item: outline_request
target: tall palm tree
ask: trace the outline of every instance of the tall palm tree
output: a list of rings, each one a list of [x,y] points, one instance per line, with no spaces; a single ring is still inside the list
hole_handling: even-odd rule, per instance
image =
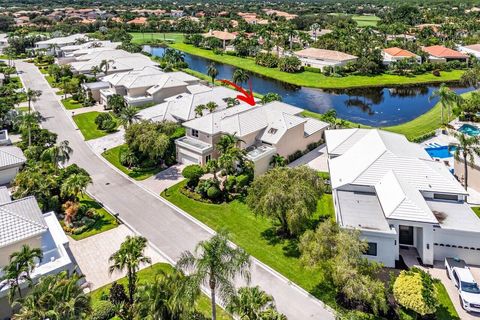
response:
[[[91,312],[90,297],[83,292],[83,288],[78,283],[83,277],[76,274],[69,275],[67,271],[63,271],[57,274],[41,277],[38,283],[34,286],[32,290],[24,299],[20,299],[15,302],[13,307],[20,310],[13,315],[14,320],[49,319],[87,319]]]
[[[215,63],[212,62],[209,66],[207,70],[207,75],[211,77],[212,81],[212,85],[215,85],[215,78],[217,77],[218,73],[218,71],[216,67]]]
[[[59,164],[63,166],[70,160],[70,156],[73,150],[69,145],[69,141],[65,140],[58,144],[51,147],[43,151],[40,158],[44,161],[48,161],[54,164],[57,169]]]
[[[136,107],[132,106],[127,106],[120,111],[120,116],[119,114],[120,121],[126,130],[134,121],[139,121],[141,118],[139,114],[139,110]]]
[[[18,291],[18,297],[22,298],[22,292],[20,287],[20,283],[25,280],[28,281],[26,277],[26,270],[16,263],[10,262],[7,266],[3,267],[2,271],[3,275],[0,278],[0,290],[4,288],[7,284],[9,287],[8,299],[11,304],[15,300],[15,296]]]
[[[188,318],[188,314],[194,310],[195,302],[200,297],[201,292],[199,287],[191,289],[188,285],[189,277],[184,275],[179,271],[175,270],[172,272],[166,272],[162,271],[158,274],[153,282],[142,285],[138,288],[138,297],[136,310],[138,315],[142,319],[152,320],[159,319],[180,320]]]
[[[475,162],[474,156],[480,156],[480,138],[477,136],[469,136],[461,133],[457,133],[454,135],[458,142],[449,145],[449,150],[455,150],[454,155],[455,159],[463,161],[464,165],[464,186],[467,191],[468,185],[468,166],[474,166]]]
[[[317,39],[317,33],[320,28],[320,25],[317,23],[313,23],[310,28],[310,29],[312,32],[314,36],[314,40],[316,43]]]
[[[38,97],[40,97],[42,93],[42,91],[38,90],[27,89],[25,93],[27,98],[28,104],[28,111],[31,112],[31,104],[32,102],[36,102]]]
[[[75,173],[67,177],[63,182],[60,188],[62,195],[67,196],[71,196],[76,200],[74,201],[78,201],[78,195],[84,193],[87,187],[92,181],[91,176],[81,173]]]
[[[238,142],[242,141],[236,137],[235,134],[223,134],[219,139],[216,145],[217,150],[222,154],[228,152],[231,148],[236,147]]]
[[[220,169],[219,164],[217,160],[215,159],[211,159],[206,163],[206,167],[207,171],[213,174],[213,179],[216,181],[218,181],[217,175],[217,171]]]
[[[129,304],[133,306],[137,280],[137,273],[140,268],[140,265],[146,263],[151,264],[151,259],[144,254],[147,242],[146,238],[139,236],[127,236],[126,240],[121,244],[120,249],[111,256],[108,260],[112,263],[109,268],[109,272],[112,273],[116,270],[123,271],[127,271],[129,299]]]
[[[249,80],[249,75],[242,69],[238,68],[234,71],[232,79],[234,83],[239,84],[246,82]]]
[[[112,109],[115,114],[120,114],[121,111],[126,107],[125,100],[123,96],[119,94],[112,94],[114,95],[110,95],[107,100],[107,105],[108,109]]]
[[[452,106],[461,102],[461,97],[459,96],[444,83],[443,82],[437,90],[433,91],[429,99],[439,98],[439,102],[441,106],[441,123],[444,124],[444,109],[447,108],[447,123],[450,119]]]
[[[199,117],[203,116],[203,112],[206,108],[207,107],[203,104],[199,104],[201,105],[197,105],[194,109],[195,115]]]
[[[27,132],[28,136],[28,146],[31,146],[31,130],[37,127],[38,127],[39,123],[40,123],[41,117],[40,113],[36,112],[23,112],[19,114],[19,115],[16,119],[16,123],[20,131],[25,132]]]
[[[276,310],[273,297],[269,295],[257,286],[255,287],[243,287],[239,289],[237,293],[226,306],[226,310],[242,319],[248,320],[265,319],[264,316],[267,310]]]
[[[93,66],[90,71],[96,80],[97,74],[101,73],[102,70],[101,69],[99,66]]]
[[[195,288],[201,285],[207,285],[211,293],[211,298],[212,320],[216,320],[216,301],[217,293],[223,302],[228,302],[235,294],[235,290],[233,281],[239,276],[249,282],[250,278],[250,259],[248,254],[241,248],[234,248],[229,245],[228,235],[225,231],[221,231],[208,240],[202,241],[197,245],[194,253],[187,251],[182,254],[177,264],[178,268],[186,272],[191,272],[192,284]]]
[[[114,62],[112,61],[114,60],[109,60],[105,59],[100,62],[99,69],[106,75],[108,71],[110,68],[110,63]]]
[[[27,278],[30,279],[30,275],[32,271],[35,267],[37,260],[40,261],[43,259],[43,254],[40,248],[30,248],[30,246],[24,244],[19,251],[15,252],[10,255],[10,262],[17,264],[21,268],[25,270]]]

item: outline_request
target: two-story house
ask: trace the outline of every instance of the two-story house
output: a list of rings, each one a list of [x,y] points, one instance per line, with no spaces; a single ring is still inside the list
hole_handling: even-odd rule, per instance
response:
[[[309,144],[316,143],[322,140],[324,132],[328,127],[327,123],[313,119],[300,116],[302,109],[281,102],[275,101],[262,106],[252,106],[240,105],[205,115],[183,123],[187,130],[186,136],[176,140],[177,150],[177,161],[184,163],[194,163],[205,164],[208,160],[219,156],[216,145],[220,137],[224,134],[232,134],[239,138],[239,147],[247,150],[247,158],[254,162],[256,175],[263,173],[268,169],[271,159],[276,154],[287,157],[299,150],[304,151]]]
[[[325,135],[327,146],[329,168],[337,223],[344,228],[358,229],[369,246],[365,256],[392,268],[403,253],[410,256],[415,255],[426,265],[433,265],[435,260],[442,260],[446,257],[458,257],[472,264],[480,264],[480,220],[466,202],[467,193],[443,163],[433,160],[421,146],[410,142],[402,135],[375,129],[343,129],[339,130],[328,130]]]

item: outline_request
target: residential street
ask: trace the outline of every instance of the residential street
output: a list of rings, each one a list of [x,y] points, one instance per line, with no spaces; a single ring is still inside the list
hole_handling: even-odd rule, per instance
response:
[[[74,151],[71,161],[86,169],[90,174],[94,182],[88,189],[91,194],[105,205],[111,211],[119,214],[119,218],[124,221],[139,233],[144,236],[167,257],[176,260],[183,251],[192,250],[199,241],[206,239],[211,235],[211,231],[193,220],[177,209],[142,188],[116,171],[94,153],[83,140],[81,133],[76,130],[69,116],[60,104],[58,98],[42,75],[34,65],[20,61],[16,61],[16,66],[26,87],[37,90],[41,90],[43,94],[34,105],[36,110],[40,112],[46,119],[43,123],[43,127],[57,133],[59,141],[68,140]],[[311,296],[306,292],[291,284],[287,280],[255,260],[252,265],[252,285],[258,285],[274,297],[279,310],[290,319],[334,319],[334,315],[319,301]]]

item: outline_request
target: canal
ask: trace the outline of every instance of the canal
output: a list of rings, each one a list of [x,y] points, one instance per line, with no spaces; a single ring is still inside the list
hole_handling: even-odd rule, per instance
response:
[[[286,103],[318,113],[323,113],[331,108],[335,109],[339,118],[367,125],[378,127],[392,126],[410,121],[428,111],[437,103],[438,99],[429,99],[432,93],[439,85],[419,85],[404,87],[378,87],[328,90],[294,86],[271,78],[261,76],[253,73],[249,73],[252,83],[253,91],[263,94],[271,92],[280,94]],[[212,61],[208,59],[185,53],[185,60],[191,69],[206,74],[208,67]],[[218,73],[217,79],[231,79],[236,68],[230,65],[215,62]],[[145,47],[145,50],[156,56],[162,56],[165,49],[160,47],[155,48]],[[451,87],[459,94],[473,90],[473,88]]]

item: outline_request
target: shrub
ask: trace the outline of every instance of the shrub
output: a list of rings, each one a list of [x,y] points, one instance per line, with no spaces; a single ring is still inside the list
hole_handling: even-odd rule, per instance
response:
[[[113,120],[112,116],[108,113],[100,113],[95,119],[94,121],[97,126],[97,128],[101,130],[105,130],[105,126],[108,124],[106,123]]]
[[[243,175],[238,175],[235,180],[236,180],[236,183],[237,191],[241,192],[245,190],[248,186],[250,182],[250,178],[248,175],[242,174]]]
[[[435,313],[438,305],[438,301],[437,292],[432,279],[430,275],[423,271],[417,268],[413,268],[410,270],[406,270],[402,271],[395,281],[393,288],[394,297],[400,305],[417,313],[422,316]]]
[[[111,119],[109,120],[108,120],[103,123],[103,127],[102,130],[104,130],[109,133],[112,132],[116,131],[117,127],[117,124],[115,120]]]
[[[124,303],[128,301],[128,298],[123,285],[116,282],[113,282],[110,288],[108,298],[111,303],[115,305],[120,305],[118,304]]]
[[[187,183],[188,187],[192,188],[192,189],[196,187],[198,184],[201,177],[203,176],[204,172],[203,168],[199,165],[198,165],[192,164],[194,165],[189,165],[185,167],[182,171],[182,175],[187,179]]]
[[[432,71],[432,74],[437,77],[440,77],[441,73],[440,74],[440,70],[436,69]]]
[[[222,194],[221,190],[216,186],[215,185],[208,188],[207,193],[208,198],[213,199],[211,200],[216,200],[220,198]]]
[[[235,188],[236,182],[236,177],[232,175],[229,175],[226,180],[225,183],[225,190],[228,192],[233,192]]]
[[[306,66],[304,66],[304,70],[307,71],[317,73],[322,73],[322,70],[318,68]]]
[[[258,53],[255,59],[255,63],[258,65],[270,68],[274,68],[278,66],[278,57],[270,53]]]
[[[301,62],[297,57],[293,56],[287,56],[279,59],[279,61],[278,65],[280,70],[285,72],[292,73],[298,72],[302,70]]]
[[[204,198],[208,198],[208,189],[213,186],[219,187],[219,182],[212,179],[207,179],[205,180],[200,180],[196,188],[195,187],[195,192],[199,194]]]
[[[115,309],[113,305],[110,301],[100,301],[94,306],[91,318],[91,320],[109,320],[115,316]]]
[[[413,142],[418,143],[419,143],[424,141],[436,135],[436,132],[434,131],[432,131],[427,133],[416,137],[410,140]]]

